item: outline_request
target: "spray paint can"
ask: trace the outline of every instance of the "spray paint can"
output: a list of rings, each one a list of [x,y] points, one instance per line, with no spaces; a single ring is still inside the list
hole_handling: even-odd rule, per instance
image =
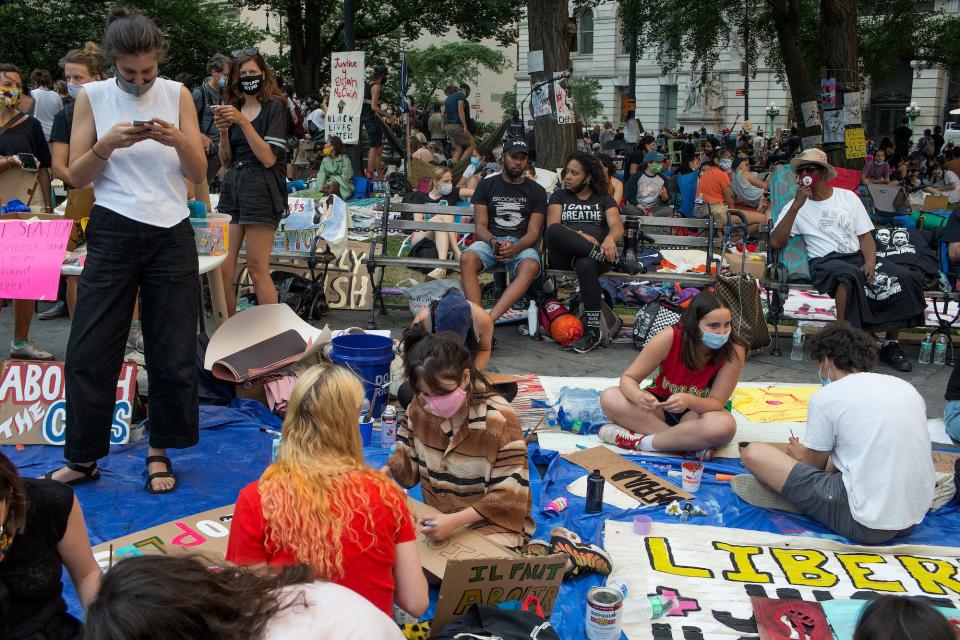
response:
[[[587,484],[585,513],[599,513],[602,509],[603,493],[605,481],[603,475],[596,469],[587,477]]]
[[[624,601],[624,595],[618,588],[604,587],[597,587],[591,588],[587,595],[585,630],[588,640],[617,640],[621,637],[622,625],[621,615]]]
[[[568,501],[564,496],[559,496],[553,500],[542,509],[546,513],[558,514],[568,507]]]
[[[397,419],[397,413],[395,408],[391,405],[387,405],[384,410],[381,417],[381,448],[390,448],[396,443]]]

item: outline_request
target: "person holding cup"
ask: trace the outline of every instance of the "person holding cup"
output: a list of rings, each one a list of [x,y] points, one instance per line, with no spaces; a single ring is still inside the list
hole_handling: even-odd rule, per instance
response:
[[[747,345],[733,330],[731,309],[713,292],[702,292],[693,298],[677,325],[659,332],[644,348],[620,379],[620,385],[601,392],[601,407],[612,423],[602,426],[598,435],[604,442],[635,451],[697,452],[694,457],[709,459],[713,449],[724,446],[732,440],[736,432],[736,421],[724,407],[734,391],[744,367]],[[657,375],[650,387],[642,388],[642,381],[656,371]]]
[[[346,368],[325,364],[313,367],[300,377],[290,397],[277,459],[258,479],[240,491],[231,523],[226,560],[235,564],[310,565],[317,579],[327,580],[354,590],[390,616],[394,603],[411,615],[420,616],[428,606],[427,586],[414,540],[415,536],[403,493],[383,475],[365,464],[358,422],[364,395],[362,382]]]

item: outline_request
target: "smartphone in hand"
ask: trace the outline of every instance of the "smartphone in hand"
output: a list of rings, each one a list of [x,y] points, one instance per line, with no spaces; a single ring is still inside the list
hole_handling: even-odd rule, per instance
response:
[[[150,120],[145,121],[143,120],[134,120],[132,123],[133,127],[143,128],[147,125],[152,125],[154,121]]]
[[[33,172],[39,171],[39,167],[36,159],[31,153],[21,153],[16,155],[20,162],[21,168],[26,171]]]

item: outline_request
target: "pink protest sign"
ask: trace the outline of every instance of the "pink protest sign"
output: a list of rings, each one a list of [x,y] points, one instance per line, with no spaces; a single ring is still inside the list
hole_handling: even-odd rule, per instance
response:
[[[67,243],[74,225],[74,220],[5,220],[0,222],[0,298],[36,300],[56,300],[61,267],[63,262]]]

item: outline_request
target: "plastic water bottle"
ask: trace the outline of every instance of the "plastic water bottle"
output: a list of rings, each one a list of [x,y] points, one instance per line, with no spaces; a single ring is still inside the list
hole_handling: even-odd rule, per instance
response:
[[[641,624],[645,622],[663,617],[669,613],[676,605],[676,599],[671,597],[656,595],[658,596],[637,597],[631,598],[625,597],[622,611],[623,625],[634,624]]]
[[[584,435],[598,429],[602,425],[609,422],[600,405],[598,391],[591,389],[562,387],[560,396],[561,400],[558,415],[561,427],[565,430]]]
[[[942,333],[938,335],[935,346],[933,359],[935,365],[944,365],[946,360],[947,342],[947,336]]]
[[[793,335],[792,344],[792,348],[790,358],[794,361],[803,361],[803,347],[804,335],[801,326],[798,325]]]
[[[926,335],[921,343],[918,359],[918,363],[921,365],[928,365],[931,361],[931,354],[933,347],[933,343],[930,332]]]
[[[529,305],[527,323],[528,321],[528,336],[534,337],[537,332],[539,321],[538,308],[535,300],[531,300]]]

